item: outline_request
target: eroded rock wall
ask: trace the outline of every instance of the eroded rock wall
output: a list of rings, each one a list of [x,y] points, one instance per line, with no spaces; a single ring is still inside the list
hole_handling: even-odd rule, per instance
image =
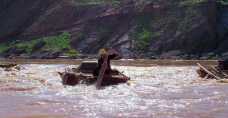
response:
[[[205,54],[212,53],[215,55],[221,53],[225,53],[228,51],[226,46],[228,29],[227,20],[227,6],[223,5],[215,0],[193,3],[178,3],[179,0],[149,0],[142,2],[135,0],[126,0],[118,2],[110,2],[95,4],[86,4],[83,2],[64,1],[60,0],[48,2],[42,1],[12,0],[5,5],[0,6],[3,10],[0,14],[1,18],[0,41],[2,42],[9,41],[15,38],[21,42],[28,40],[35,40],[48,33],[66,31],[70,34],[66,39],[69,44],[78,52],[84,54],[96,54],[100,48],[106,49],[110,46],[119,52],[119,58],[154,58],[155,55],[163,58],[168,58],[172,56]],[[30,5],[29,7],[22,9],[20,5]],[[21,11],[16,10],[18,6]]]

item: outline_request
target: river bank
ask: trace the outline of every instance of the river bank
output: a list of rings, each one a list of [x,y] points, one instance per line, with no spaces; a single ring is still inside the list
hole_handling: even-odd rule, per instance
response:
[[[139,60],[127,59],[121,59],[119,60],[113,60],[111,61],[111,65],[120,66],[125,66],[142,67],[160,66],[197,66],[197,63],[199,63],[203,65],[218,65],[218,61],[216,60],[147,60],[143,59]],[[0,59],[0,62],[4,64],[9,63],[16,63],[20,65],[29,64],[60,64],[75,65],[79,65],[84,61],[97,61],[97,59],[90,59],[86,60],[82,59]]]
[[[71,51],[71,50],[67,48],[63,48],[63,49],[56,51],[51,50],[53,49],[48,49],[42,50],[40,51],[36,49],[32,50],[33,53],[29,54],[22,54],[24,51],[19,50],[18,51],[16,46],[12,47],[11,47],[4,50],[0,53],[0,58],[11,59],[80,59],[84,60],[91,59],[98,59],[100,55],[96,54],[80,54],[76,51]],[[213,53],[205,53],[191,54],[187,54],[180,51],[172,51],[168,53],[158,54],[151,54],[147,53],[138,55],[139,54],[132,54],[128,56],[124,56],[123,54],[118,52],[118,57],[114,58],[117,60],[122,59],[131,59],[138,60],[142,59],[151,60],[214,60],[227,59],[228,57],[228,52],[215,54]]]
[[[123,58],[121,55],[115,58],[114,60],[147,60],[215,60],[228,59],[228,53],[226,53],[222,55],[191,55],[187,54],[178,56],[160,56],[162,55],[155,56],[143,55],[136,57],[136,56],[132,58]],[[21,56],[12,56],[5,58],[0,58],[3,59],[69,59],[86,60],[95,60],[99,59],[99,56],[97,55],[92,55],[86,56],[88,55],[80,56],[82,55],[63,56],[59,56],[51,57],[51,58],[46,54],[44,55],[40,55],[42,56],[37,55]]]

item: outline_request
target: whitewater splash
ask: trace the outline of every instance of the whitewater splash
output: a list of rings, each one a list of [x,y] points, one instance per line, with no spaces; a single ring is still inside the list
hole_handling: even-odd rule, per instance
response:
[[[20,71],[6,71],[0,70],[0,95],[4,97],[0,97],[0,113],[2,117],[54,117],[171,117],[182,117],[186,116],[193,117],[207,117],[212,116],[221,117],[225,116],[228,106],[227,98],[228,94],[228,87],[226,83],[219,83],[214,80],[208,80],[199,78],[195,72],[196,66],[159,66],[153,65],[149,67],[119,66],[112,66],[112,67],[122,71],[132,79],[128,83],[110,86],[97,90],[95,86],[78,85],[74,86],[70,86],[63,84],[61,79],[59,76],[58,71],[63,71],[66,67],[70,68],[77,67],[77,65],[55,64],[23,64]]]

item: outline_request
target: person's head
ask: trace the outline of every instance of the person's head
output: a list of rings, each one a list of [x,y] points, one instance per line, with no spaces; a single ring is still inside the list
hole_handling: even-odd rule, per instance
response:
[[[103,49],[100,49],[99,52],[99,56],[102,57],[106,57],[107,52]]]

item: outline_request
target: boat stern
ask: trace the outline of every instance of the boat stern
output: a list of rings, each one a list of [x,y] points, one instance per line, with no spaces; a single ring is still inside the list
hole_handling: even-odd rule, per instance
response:
[[[65,72],[58,72],[63,82],[64,83],[70,85],[75,85],[79,84],[79,79],[76,75]]]

